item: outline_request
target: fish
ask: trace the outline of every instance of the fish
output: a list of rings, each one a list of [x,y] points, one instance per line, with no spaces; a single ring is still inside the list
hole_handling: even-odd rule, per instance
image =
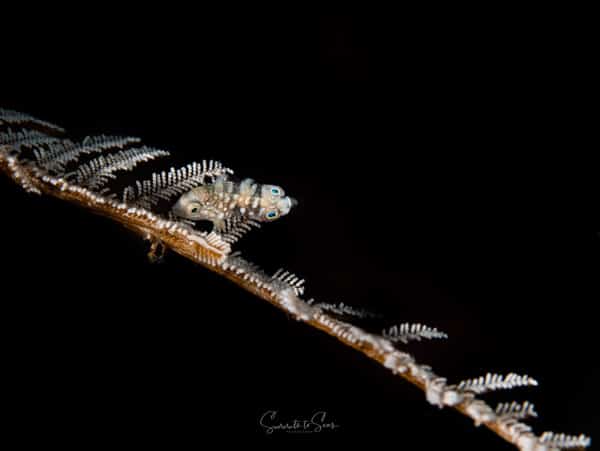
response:
[[[172,207],[172,212],[175,217],[193,221],[211,221],[215,231],[222,231],[226,229],[227,222],[235,218],[246,221],[265,222],[272,222],[288,214],[298,202],[293,198],[286,195],[284,189],[279,186],[267,184],[258,184],[252,178],[247,178],[239,182],[229,180],[224,176],[218,176],[213,183],[197,187],[183,194]]]

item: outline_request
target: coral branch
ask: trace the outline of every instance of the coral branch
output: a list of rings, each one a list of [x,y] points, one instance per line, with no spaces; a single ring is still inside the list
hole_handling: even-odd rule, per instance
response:
[[[408,326],[403,325],[387,334],[389,338],[368,332],[352,324],[333,317],[317,304],[307,302],[299,297],[303,292],[303,280],[281,269],[274,275],[269,275],[245,260],[237,253],[231,253],[231,245],[220,234],[200,232],[183,223],[170,220],[146,209],[108,197],[50,174],[30,161],[22,161],[18,152],[8,146],[0,146],[0,170],[29,192],[48,195],[68,201],[115,220],[152,242],[155,251],[159,243],[204,267],[227,278],[239,286],[290,314],[294,318],[326,333],[383,365],[397,375],[424,391],[428,402],[441,408],[448,406],[473,419],[476,425],[481,424],[499,436],[523,450],[555,450],[561,448],[588,447],[591,440],[585,436],[568,436],[563,434],[545,433],[540,438],[533,434],[530,427],[517,420],[533,414],[533,409],[523,405],[500,406],[495,410],[475,395],[486,391],[524,385],[536,385],[535,379],[510,374],[506,377],[490,374],[483,378],[463,382],[456,385],[446,385],[446,379],[435,374],[429,366],[418,363],[412,355],[395,349],[393,340],[411,337],[441,337],[445,335],[437,330],[418,325]],[[32,118],[19,116],[12,113],[4,122],[12,124],[19,121],[34,122]],[[95,170],[89,173],[79,172],[79,179],[88,181],[88,175],[94,176]],[[116,164],[108,166],[110,170],[122,167]],[[143,158],[156,154],[144,154]],[[126,160],[126,166],[133,160]]]

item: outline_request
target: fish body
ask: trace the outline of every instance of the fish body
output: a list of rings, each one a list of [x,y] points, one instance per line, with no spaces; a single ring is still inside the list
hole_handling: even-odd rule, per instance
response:
[[[211,221],[217,231],[225,229],[227,221],[236,218],[260,222],[270,222],[288,214],[293,206],[298,203],[292,198],[286,195],[281,187],[273,185],[259,185],[249,178],[237,183],[227,179],[222,176],[217,178],[213,184],[200,186],[189,191],[180,197],[172,209],[173,214],[178,217],[195,221]]]

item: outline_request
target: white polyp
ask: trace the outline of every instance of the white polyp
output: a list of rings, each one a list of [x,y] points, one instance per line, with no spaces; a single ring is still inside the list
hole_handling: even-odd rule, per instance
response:
[[[466,410],[467,414],[474,420],[475,426],[479,426],[480,424],[492,421],[496,418],[495,414],[491,408],[481,400],[474,400],[467,406]]]
[[[286,289],[277,293],[281,305],[288,311],[293,314],[299,319],[307,321],[311,319],[315,312],[315,308],[298,298],[293,289]]]
[[[422,381],[427,382],[435,376],[431,370],[431,367],[427,365],[421,365],[414,362],[408,366],[412,376]]]
[[[531,432],[531,427],[528,425],[515,420],[514,422],[510,422],[506,429],[511,436],[514,442],[518,437],[526,433]]]
[[[412,362],[412,358],[407,354],[402,353],[397,351],[386,354],[384,359],[383,366],[391,370],[394,374],[398,373],[402,373],[406,372],[408,368],[407,364]]]
[[[446,378],[441,377],[437,377],[431,379],[426,382],[426,389],[425,389],[427,401],[431,404],[436,405],[440,408],[444,407],[443,396],[444,391],[446,384]]]
[[[359,341],[365,342],[370,344],[374,349],[376,351],[382,354],[388,352],[392,352],[396,350],[391,343],[387,340],[381,337],[367,332],[360,328],[356,326],[350,326],[349,331],[355,335]]]
[[[450,406],[454,406],[461,403],[464,399],[464,395],[452,389],[445,389],[442,396],[442,401],[444,405]]]
[[[543,444],[544,448],[540,448],[539,445],[541,445],[538,440],[536,436],[530,433],[526,433],[519,436],[516,440],[516,444],[521,451],[542,451],[542,449],[547,449]]]

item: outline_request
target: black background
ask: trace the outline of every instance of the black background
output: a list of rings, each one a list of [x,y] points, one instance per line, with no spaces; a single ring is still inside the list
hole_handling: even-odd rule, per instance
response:
[[[544,193],[556,189],[545,181],[544,158],[530,160],[530,152],[557,150],[541,115],[559,97],[549,76],[558,65],[579,62],[564,39],[585,40],[586,27],[566,31],[570,18],[550,19],[543,10],[531,15],[480,12],[475,21],[466,11],[436,11],[368,14],[360,9],[343,15],[252,10],[225,14],[199,10],[149,9],[142,10],[87,10],[58,21],[39,11],[10,33],[2,70],[1,105],[65,126],[75,138],[98,133],[141,136],[148,145],[169,149],[183,159],[220,159],[242,176],[281,185],[301,203],[290,215],[255,232],[238,245],[246,257],[272,272],[282,266],[307,278],[308,297],[360,306],[385,314],[384,326],[406,321],[427,323],[449,333],[449,341],[412,344],[408,349],[452,382],[490,372],[522,372],[538,378],[541,387],[489,396],[490,401],[533,400],[542,418],[534,422],[536,431],[594,432],[598,369],[594,346],[600,246],[598,234],[535,218]],[[388,440],[399,448],[512,449],[509,445],[449,410],[439,411],[425,402],[423,394],[366,358],[172,253],[161,265],[151,265],[144,256],[148,245],[109,221],[53,199],[28,196],[2,178],[4,371],[10,381],[4,389],[18,400],[10,413],[22,441],[87,444],[189,443],[201,447],[209,438],[319,441],[355,439]],[[300,418],[322,409],[342,428],[332,433],[266,436],[257,421],[266,410],[278,410],[282,418]]]

